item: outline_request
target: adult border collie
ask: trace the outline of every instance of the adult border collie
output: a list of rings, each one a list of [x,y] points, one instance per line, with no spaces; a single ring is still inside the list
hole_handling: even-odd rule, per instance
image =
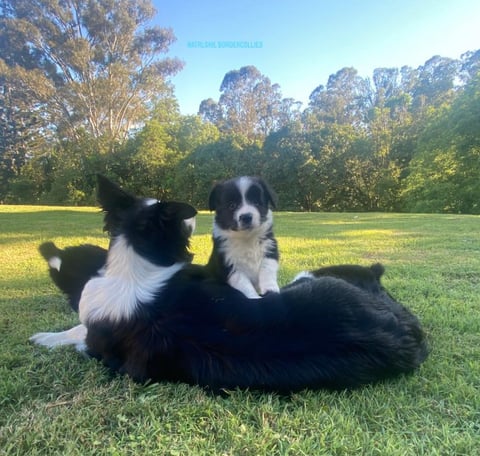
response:
[[[189,234],[185,221],[195,214],[193,207],[180,203],[157,203],[146,205],[108,181],[101,179],[99,183],[99,198],[112,237],[104,275],[90,279],[83,288],[79,308],[81,325],[61,333],[41,333],[31,337],[34,342],[50,346],[62,343],[76,344],[114,370],[127,374],[137,381],[180,381],[218,391],[240,387],[288,393],[306,388],[352,388],[414,371],[426,359],[428,352],[424,334],[416,317],[386,293],[330,276],[304,278],[262,298],[261,304],[228,285],[211,279],[206,268],[190,264]]]
[[[277,277],[279,255],[277,243],[273,233],[273,219],[271,207],[275,207],[276,201],[276,196],[263,179],[257,177],[241,176],[215,184],[209,196],[209,209],[215,212],[213,231],[213,249],[207,266],[210,273],[240,291],[248,298],[258,298],[268,292],[279,292]]]

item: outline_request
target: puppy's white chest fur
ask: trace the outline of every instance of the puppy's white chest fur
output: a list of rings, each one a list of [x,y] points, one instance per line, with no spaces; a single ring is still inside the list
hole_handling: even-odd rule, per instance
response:
[[[231,268],[231,272],[228,278],[228,283],[251,299],[260,298],[259,293],[264,294],[269,291],[278,292],[277,276],[278,268],[278,261],[267,256],[276,248],[273,240],[265,235],[271,230],[271,223],[265,223],[254,229],[247,231],[240,231],[222,230],[214,223],[213,236],[220,241],[219,250],[224,256],[225,266]]]
[[[233,268],[231,270],[244,273],[257,289],[261,264],[271,246],[271,241],[268,239],[259,239],[259,233],[249,232],[230,232],[226,238],[220,234],[219,238],[225,241],[222,245],[221,250],[225,257],[226,265]],[[262,230],[254,230],[257,231],[264,231]]]

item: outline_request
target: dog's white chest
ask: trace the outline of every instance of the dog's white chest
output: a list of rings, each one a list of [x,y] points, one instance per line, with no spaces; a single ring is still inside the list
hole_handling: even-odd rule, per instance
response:
[[[231,239],[229,244],[224,252],[227,265],[232,266],[232,270],[243,273],[251,280],[254,285],[257,285],[260,268],[262,261],[266,254],[266,241],[260,241],[257,237],[250,238],[243,238]]]

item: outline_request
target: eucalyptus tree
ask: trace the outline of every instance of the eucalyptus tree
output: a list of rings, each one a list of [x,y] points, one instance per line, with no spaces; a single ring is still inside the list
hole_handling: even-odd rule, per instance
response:
[[[309,106],[308,111],[313,114],[320,120],[325,122],[351,125],[355,127],[360,127],[365,124],[368,111],[372,104],[372,95],[369,81],[359,76],[357,70],[351,67],[347,67],[340,70],[334,74],[330,75],[326,86],[320,85],[313,90],[309,99]]]
[[[217,102],[210,98],[202,101],[199,108],[199,113],[203,119],[213,123],[224,132],[243,136],[251,141],[264,138],[270,133],[278,129],[283,125],[291,120],[299,117],[300,111],[299,103],[291,99],[282,99],[281,91],[279,84],[274,84],[254,66],[246,66],[236,70],[232,70],[225,74],[220,87],[220,96]]]
[[[150,0],[2,0],[0,4],[1,39],[7,37],[10,46],[20,58],[13,59],[9,56],[10,50],[2,49],[1,59],[9,68],[20,67],[27,71],[35,71],[36,76],[24,93],[41,106],[43,114],[60,138],[74,138],[86,132],[94,138],[106,137],[111,143],[124,140],[132,128],[144,120],[157,97],[168,89],[168,78],[182,67],[177,59],[161,58],[175,39],[172,30],[148,25],[156,13]]]

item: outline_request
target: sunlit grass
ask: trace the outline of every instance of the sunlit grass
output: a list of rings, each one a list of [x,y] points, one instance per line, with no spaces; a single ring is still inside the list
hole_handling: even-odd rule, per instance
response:
[[[64,329],[76,323],[77,319],[48,277],[46,265],[36,249],[44,240],[54,240],[60,247],[88,242],[107,246],[108,240],[102,229],[102,216],[97,209],[24,206],[0,206],[0,243],[2,258],[0,287],[0,455],[128,455],[132,454],[195,455],[478,455],[480,441],[480,217],[470,216],[407,214],[316,214],[281,213],[275,214],[275,230],[281,250],[280,283],[285,284],[300,270],[341,263],[369,264],[380,261],[388,267],[383,284],[419,316],[426,329],[432,350],[430,357],[418,372],[411,376],[350,392],[305,391],[289,397],[234,390],[225,398],[210,396],[200,389],[180,384],[135,385],[126,377],[112,376],[96,361],[86,359],[70,349],[47,350],[28,344],[28,337],[37,331]],[[211,246],[212,214],[200,213],[192,247],[197,264],[207,261]]]

